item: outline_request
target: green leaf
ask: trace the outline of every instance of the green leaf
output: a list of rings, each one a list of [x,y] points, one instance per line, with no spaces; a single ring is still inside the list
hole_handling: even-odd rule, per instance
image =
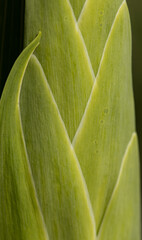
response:
[[[92,204],[97,227],[97,232],[100,225],[106,208],[109,201],[116,182],[124,153],[130,138],[135,129],[134,118],[134,112],[132,88],[131,75],[131,56],[130,25],[127,7],[125,1],[121,6],[117,14],[109,36],[96,80],[81,123],[74,139],[73,144],[76,153],[82,169],[84,177],[86,181]]]
[[[94,75],[86,49],[71,7],[67,0],[54,0],[50,1],[40,0],[40,1],[26,0],[25,21],[25,43],[27,44],[40,28],[43,34],[40,46],[35,53],[42,66],[55,99],[71,140],[73,139],[77,128],[81,120],[88,99],[90,94],[94,80]]]
[[[41,66],[35,55],[30,61],[25,74],[21,91],[20,106],[22,123],[26,146],[37,194],[50,239],[69,240],[84,240],[88,239],[93,240],[95,239],[95,226],[93,214],[85,182],[79,165],[66,131],[65,127],[54,99]]]
[[[85,0],[51,0],[27,0],[25,15],[25,43],[28,44],[40,28],[43,33],[40,47],[35,50],[35,55],[30,56],[38,44],[40,36],[35,39],[22,54],[15,64],[8,79],[0,104],[0,232],[2,232],[2,240],[33,240],[47,240],[49,235],[50,240],[116,240],[120,239],[125,240],[140,240],[140,225],[138,157],[137,142],[135,133],[134,105],[133,100],[131,66],[131,33],[129,16],[126,1],[120,0]]]
[[[7,240],[5,239],[13,240],[13,239],[17,240],[22,239],[30,240],[34,239],[37,240],[41,239],[47,240],[48,238],[37,198],[29,164],[23,136],[20,116],[19,107],[19,97],[21,86],[22,81],[25,70],[29,60],[32,53],[39,43],[41,33],[35,39],[22,53],[15,63],[11,71],[2,95],[0,107],[0,236],[1,240]]]
[[[119,176],[115,187],[110,201],[107,208],[100,230],[98,238],[100,240],[107,240],[111,239],[116,240],[122,239],[121,240],[131,239],[140,240],[140,233],[141,229],[140,222],[140,208],[139,210],[140,200],[139,196],[140,188],[140,177],[138,173],[140,168],[139,163],[139,159],[137,139],[135,132],[131,138],[126,150],[122,163],[120,170]]]
[[[70,0],[70,2],[72,6],[74,14],[75,14],[76,20],[78,20],[79,16],[81,13],[84,6],[87,1],[88,0]]]
[[[122,0],[86,0],[85,6],[81,13],[81,14],[78,21],[79,27],[83,36],[89,55],[95,74],[97,74],[100,63],[105,45],[113,22],[115,18],[115,16],[122,2],[125,2]]]

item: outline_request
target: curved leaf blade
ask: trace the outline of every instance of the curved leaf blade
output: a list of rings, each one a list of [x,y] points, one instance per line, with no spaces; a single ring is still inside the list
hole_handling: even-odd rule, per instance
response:
[[[85,182],[82,175],[81,170],[68,137],[64,124],[61,118],[56,104],[40,64],[35,56],[30,60],[24,79],[21,91],[20,104],[22,122],[26,145],[33,176],[37,192],[37,194],[48,231],[50,239],[67,240],[65,239],[74,240],[84,240],[88,239],[93,240],[95,239],[95,225],[92,211]]]
[[[24,50],[15,63],[13,67],[7,80],[1,100],[0,109],[0,235],[1,240],[9,239],[10,240],[17,240],[22,239],[33,240],[31,239],[40,240],[38,239],[47,240],[48,238],[47,233],[45,227],[38,203],[30,169],[26,152],[21,125],[20,115],[19,110],[19,97],[21,85],[24,73],[29,60],[32,53],[35,49],[39,43],[40,37],[40,33],[33,42]]]

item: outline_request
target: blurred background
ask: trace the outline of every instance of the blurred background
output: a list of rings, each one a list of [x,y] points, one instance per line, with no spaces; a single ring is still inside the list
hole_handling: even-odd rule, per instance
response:
[[[22,50],[23,46],[23,40],[24,18],[24,0],[13,0],[15,1],[7,0],[0,0],[0,96],[4,85],[10,70],[14,62]],[[141,162],[141,174],[142,172],[142,1],[138,0],[127,0],[128,5],[130,13],[131,21],[132,25],[133,53],[132,51],[133,63],[132,67],[133,75],[133,81],[135,102],[136,114],[136,124],[139,141],[140,156]]]
[[[0,0],[0,96],[6,80],[10,70],[14,62],[22,50],[23,44],[23,39],[24,19],[24,0],[11,0]]]
[[[141,162],[141,181],[142,179],[142,1],[136,0],[127,0],[127,2],[129,9],[132,27],[132,68],[133,76],[134,96],[135,100],[136,118],[136,125],[139,141],[140,158]],[[142,189],[142,183],[141,185],[141,191]]]

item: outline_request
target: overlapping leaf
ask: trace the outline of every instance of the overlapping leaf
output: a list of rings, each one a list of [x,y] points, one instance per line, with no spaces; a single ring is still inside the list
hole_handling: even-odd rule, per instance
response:
[[[111,195],[118,175],[122,159],[124,153],[132,133],[134,130],[134,112],[131,79],[131,56],[130,50],[131,46],[130,37],[130,28],[127,8],[125,1],[121,6],[114,22],[105,50],[98,75],[95,83],[83,118],[74,140],[73,144],[85,178],[88,188],[95,216],[97,227],[98,228]]]
[[[83,36],[91,61],[95,74],[97,74],[100,63],[105,45],[114,20],[118,10],[123,0],[87,0],[85,4],[85,6],[78,20],[79,27]]]
[[[2,190],[0,195],[1,201],[0,230],[1,228],[2,239],[35,239],[47,239],[46,229],[44,224],[44,220],[51,239],[95,239],[95,225],[86,186],[78,163],[62,121],[59,112],[48,85],[41,67],[37,59],[33,56],[30,62],[24,78],[24,83],[22,84],[23,75],[30,56],[36,45],[38,39],[35,40],[22,54],[17,61],[10,75],[2,97],[1,108],[1,153],[1,188]],[[20,103],[19,102],[19,96],[22,88]]]
[[[86,186],[77,160],[72,147],[62,120],[43,71],[41,66],[36,57],[32,57],[26,72],[22,87],[20,105],[22,122],[24,135],[31,168],[36,189],[41,208],[48,231],[50,239],[69,239],[73,240],[86,239],[95,240],[95,226],[91,207]]]
[[[18,229],[17,239],[47,239],[47,228],[50,239],[91,240],[98,239],[102,240],[133,239],[139,240],[139,184],[137,143],[135,134],[131,135],[135,131],[133,98],[131,78],[131,41],[129,15],[125,1],[119,0],[115,1],[89,0],[76,1],[60,0],[46,1],[26,0],[25,33],[25,42],[29,43],[39,30],[43,30],[43,36],[40,47],[35,52],[36,57],[32,55],[21,87],[21,83],[26,65],[32,51],[28,50],[29,55],[24,54],[19,58],[20,68],[17,76],[14,69],[10,76],[2,98],[0,127],[1,139],[1,189],[0,196],[1,204],[0,227],[3,239],[14,239],[15,229]],[[9,231],[5,232],[8,223],[10,226]],[[94,80],[94,71],[98,76]],[[73,146],[69,141],[73,139]],[[27,216],[28,222],[24,221]],[[35,212],[32,210],[35,205]],[[16,227],[12,227],[12,222]],[[96,221],[96,230],[94,217]]]
[[[48,30],[45,31],[45,35],[43,47],[36,54],[44,68],[50,86],[71,140],[77,127],[78,119],[77,111],[80,109],[84,115],[74,138],[73,143],[82,171],[86,181],[90,196],[98,231],[117,180],[123,156],[132,133],[135,130],[133,98],[131,78],[131,39],[129,15],[125,1],[120,0],[116,1],[103,1],[99,0],[76,1],[71,0],[72,8],[67,1],[57,1],[51,4],[48,0],[40,5],[35,1],[26,3],[28,8],[36,10],[38,15],[42,13],[47,21],[43,23],[40,19],[32,30],[30,21],[35,21],[33,12],[26,20],[26,42],[38,26],[43,27],[48,26]],[[84,92],[86,107],[85,112],[84,107],[80,102],[76,107],[72,101],[78,101],[78,97],[82,100],[82,88],[80,81],[86,84],[88,94],[90,90],[90,80],[82,78],[82,62],[88,60],[88,54],[91,60],[87,65],[86,72],[92,72],[92,66],[95,73],[98,73],[96,81],[93,86],[91,95],[86,98],[86,92]],[[61,64],[63,62],[62,57],[63,56],[67,65],[71,62],[70,66],[73,67],[72,62],[77,61],[80,65],[78,73],[74,67],[73,69],[77,77],[75,83],[69,67],[66,72],[66,66]],[[52,83],[50,79],[51,62],[47,63],[47,54],[52,59],[53,73],[60,73],[58,67],[62,69],[66,75],[65,78],[58,74],[58,78],[52,74]],[[60,96],[60,90],[63,89],[63,81],[65,85],[68,74],[70,74],[70,80],[73,85],[65,88],[64,93],[72,97],[67,99],[65,95]],[[78,23],[81,32],[77,35],[79,42],[76,42],[76,35],[74,30]],[[81,59],[79,54],[80,50],[80,45],[85,52],[85,59]],[[65,49],[74,53],[71,55],[63,53]],[[77,97],[74,91],[76,89],[81,89],[81,96],[79,91]],[[66,12],[69,20],[65,23]],[[48,13],[44,11],[48,5]],[[76,17],[76,22],[73,16],[73,11]],[[70,132],[70,127],[75,129]],[[86,48],[83,42],[83,37],[85,42]],[[62,33],[62,42],[60,37]],[[59,51],[55,51],[58,47]],[[66,37],[63,36],[66,32]],[[73,41],[71,45],[71,38]],[[62,55],[60,54],[62,49]]]
[[[30,42],[37,32],[37,28],[42,30],[43,34],[40,47],[35,53],[42,66],[54,96],[68,132],[71,141],[81,120],[81,119],[94,82],[94,77],[85,46],[74,17],[71,6],[67,0],[57,0],[47,1],[43,0],[37,1],[26,1],[25,22],[25,40],[26,44]]]

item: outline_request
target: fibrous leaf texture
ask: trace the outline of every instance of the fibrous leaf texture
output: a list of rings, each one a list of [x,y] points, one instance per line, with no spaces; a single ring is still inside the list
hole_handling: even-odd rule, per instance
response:
[[[27,0],[25,12],[25,45],[28,45],[16,61],[7,80],[0,103],[0,240],[8,240],[123,240],[140,240],[139,163],[137,137],[135,131],[134,106],[133,99],[131,67],[131,33],[129,16],[126,1],[120,0],[66,0]],[[40,29],[43,34],[40,41],[40,33],[35,37]]]

